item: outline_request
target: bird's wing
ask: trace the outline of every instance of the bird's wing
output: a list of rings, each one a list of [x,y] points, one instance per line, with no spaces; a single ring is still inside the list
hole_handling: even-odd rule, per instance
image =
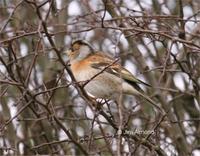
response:
[[[136,87],[140,87],[136,84],[140,83],[145,85],[150,86],[150,85],[136,78],[133,74],[123,67],[118,63],[110,57],[104,54],[100,53],[93,54],[99,57],[97,58],[99,59],[95,59],[96,57],[91,56],[90,60],[91,67],[98,69],[104,70],[104,71],[117,76],[120,77],[132,85]]]

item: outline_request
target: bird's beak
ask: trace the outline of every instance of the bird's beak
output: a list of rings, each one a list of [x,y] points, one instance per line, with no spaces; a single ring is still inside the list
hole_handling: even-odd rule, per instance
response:
[[[70,58],[72,50],[70,49],[67,50],[63,53],[66,53],[68,58],[67,59],[67,65],[70,66],[71,66],[70,62]]]
[[[69,57],[72,51],[71,49],[68,49],[68,51],[67,49],[65,53],[67,54],[68,58]]]

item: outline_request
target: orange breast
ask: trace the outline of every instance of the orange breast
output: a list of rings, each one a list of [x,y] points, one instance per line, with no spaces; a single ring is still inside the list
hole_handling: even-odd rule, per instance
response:
[[[74,75],[76,75],[81,72],[88,69],[89,67],[88,62],[87,64],[85,60],[81,60],[83,61],[78,61],[74,63],[71,65],[71,69]]]

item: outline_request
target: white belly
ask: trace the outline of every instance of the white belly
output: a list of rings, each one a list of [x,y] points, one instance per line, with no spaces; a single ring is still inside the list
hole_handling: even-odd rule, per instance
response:
[[[114,75],[110,74],[106,72],[103,72],[91,80],[84,88],[87,92],[91,94],[97,98],[116,98],[116,96],[120,93],[122,88],[121,83],[121,79]],[[75,75],[76,80],[79,81],[85,81],[89,80],[95,75],[100,72],[100,70],[98,71],[94,70],[93,72],[84,73],[87,71],[81,72],[79,72],[79,73]]]

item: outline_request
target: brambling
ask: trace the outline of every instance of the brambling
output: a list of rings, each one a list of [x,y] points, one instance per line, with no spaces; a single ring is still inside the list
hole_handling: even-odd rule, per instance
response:
[[[122,92],[126,94],[133,95],[137,95],[141,96],[155,106],[158,107],[153,100],[151,100],[148,96],[144,94],[143,90],[140,88],[138,84],[143,84],[149,86],[148,84],[138,79],[134,76],[126,69],[123,67],[112,58],[102,52],[96,51],[93,48],[90,44],[83,40],[77,40],[72,43],[70,50],[67,51],[67,55],[69,58],[70,63],[72,72],[77,82],[85,82],[84,88],[88,93],[92,95],[96,98],[111,99],[117,99]]]

